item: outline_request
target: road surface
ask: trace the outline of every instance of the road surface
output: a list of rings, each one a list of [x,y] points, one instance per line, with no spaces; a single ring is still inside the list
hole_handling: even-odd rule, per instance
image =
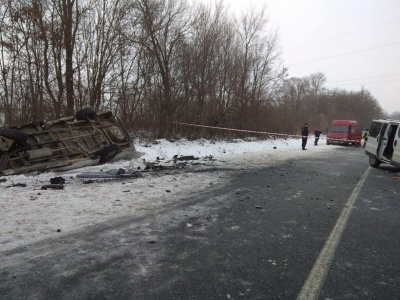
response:
[[[0,279],[0,299],[238,299],[398,299],[400,292],[400,217],[400,182],[393,179],[393,173],[400,171],[390,167],[370,168],[362,148],[337,147],[318,156],[291,160],[279,165],[227,170],[223,173],[229,180],[227,185],[212,187],[200,193],[188,195],[178,203],[151,209],[141,217],[128,216],[87,227],[82,231],[1,252]]]

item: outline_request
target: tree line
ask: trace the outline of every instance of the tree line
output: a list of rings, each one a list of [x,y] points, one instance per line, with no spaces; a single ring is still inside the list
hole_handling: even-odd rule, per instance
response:
[[[324,88],[326,80],[324,74],[318,73],[302,78],[290,77],[281,60],[278,33],[269,26],[267,9],[249,10],[237,16],[230,13],[223,0],[208,6],[198,1],[179,0],[3,0],[0,5],[0,110],[5,111],[8,125],[32,122],[72,115],[84,107],[91,107],[96,110],[110,110],[121,119],[131,132],[146,132],[158,137],[184,136],[190,138],[223,136],[223,131],[180,126],[172,122],[179,122],[251,130],[296,134],[303,123],[326,129],[332,119],[355,119],[367,127],[373,118],[381,117],[384,113],[377,101],[367,90],[352,92],[337,89],[331,90]]]

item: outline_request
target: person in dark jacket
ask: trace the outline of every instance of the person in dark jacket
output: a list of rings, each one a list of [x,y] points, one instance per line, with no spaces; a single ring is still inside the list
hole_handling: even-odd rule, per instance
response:
[[[322,133],[320,129],[316,129],[314,133],[315,137],[314,145],[317,146],[318,146],[318,142],[320,137],[321,132]]]
[[[305,148],[307,143],[309,132],[308,127],[308,123],[305,123],[303,127],[302,128],[301,134],[302,136],[302,150],[308,150]]]

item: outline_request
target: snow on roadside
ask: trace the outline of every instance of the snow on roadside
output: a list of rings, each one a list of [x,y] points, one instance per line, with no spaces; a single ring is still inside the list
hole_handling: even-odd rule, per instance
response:
[[[248,139],[248,141],[236,140],[229,142],[201,140],[193,141],[181,140],[172,142],[158,139],[156,143],[148,144],[136,140],[134,144],[137,151],[145,153],[141,158],[130,161],[121,161],[104,165],[84,168],[61,173],[50,172],[0,177],[6,181],[0,183],[0,252],[39,241],[44,239],[74,232],[88,226],[94,225],[111,219],[130,215],[141,216],[151,209],[179,201],[184,197],[212,187],[221,185],[230,178],[222,170],[218,171],[219,166],[242,169],[255,167],[260,164],[269,165],[299,156],[316,155],[329,149],[322,142],[320,147],[313,147],[313,140],[309,141],[309,151],[301,151],[301,143],[299,139],[260,140]],[[85,180],[77,177],[79,173],[120,168],[134,170],[143,164],[143,159],[147,162],[160,158],[166,164],[171,162],[174,155],[183,156],[192,155],[199,158],[212,156],[215,161],[205,161],[204,169],[210,166],[217,168],[215,172],[200,173],[186,172],[172,172],[168,175],[157,176],[156,172],[144,173],[144,177],[119,180],[96,179],[88,185]],[[63,190],[42,190],[41,186],[50,183],[50,179],[61,175],[66,181]]]
[[[154,144],[143,144],[136,140],[135,146],[137,151],[147,153],[140,158],[148,160],[154,160],[158,157],[171,158],[175,155],[191,155],[201,157],[212,155],[214,157],[221,157],[232,154],[244,154],[249,152],[270,151],[278,149],[295,148],[301,149],[301,142],[297,139],[282,139],[258,140],[255,138],[249,138],[245,140],[236,139],[230,142],[224,141],[213,141],[202,139],[189,142],[185,139],[171,142],[164,139],[160,140],[156,140]]]

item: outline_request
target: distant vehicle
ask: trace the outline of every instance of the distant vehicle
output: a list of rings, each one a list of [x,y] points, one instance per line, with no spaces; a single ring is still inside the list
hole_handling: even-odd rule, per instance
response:
[[[119,159],[138,157],[129,135],[121,121],[109,111],[97,113],[92,108],[84,108],[74,116],[67,117],[52,121],[37,123],[30,123],[14,127],[0,129],[0,175],[10,175],[26,173],[34,171],[56,170],[61,171],[92,165],[100,164]]]
[[[369,162],[372,167],[378,167],[382,163],[386,163],[400,168],[400,120],[385,120],[379,119],[377,120],[373,120],[370,127],[368,140],[365,148],[365,152],[369,157]]]
[[[361,145],[362,134],[362,130],[361,126],[358,126],[357,121],[349,120],[333,120],[327,134],[327,144],[333,144],[333,143],[337,144],[350,145]]]

